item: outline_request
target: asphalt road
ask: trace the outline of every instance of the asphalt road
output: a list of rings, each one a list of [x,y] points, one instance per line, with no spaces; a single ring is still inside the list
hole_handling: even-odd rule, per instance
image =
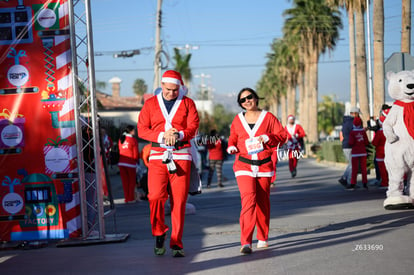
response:
[[[372,187],[368,190],[361,188],[354,191],[346,191],[337,181],[344,168],[318,163],[312,159],[303,159],[299,162],[297,178],[291,178],[286,161],[279,162],[276,186],[271,188],[271,217],[268,249],[257,250],[254,243],[252,255],[240,255],[239,226],[240,197],[231,167],[232,160],[225,162],[224,174],[227,179],[224,188],[217,188],[213,181],[212,188],[203,190],[202,194],[189,197],[188,202],[195,207],[195,213],[186,216],[183,242],[186,258],[173,258],[169,251],[162,257],[153,255],[154,239],[151,235],[148,204],[145,200],[134,204],[123,204],[119,175],[112,175],[111,180],[116,200],[116,214],[105,219],[107,237],[128,234],[126,241],[74,246],[56,247],[56,242],[50,241],[45,247],[36,249],[9,249],[0,251],[0,274],[184,274],[373,274],[405,274],[411,272],[414,261],[413,249],[414,231],[414,210],[386,211],[382,205],[386,192]],[[374,180],[371,174],[369,180]]]

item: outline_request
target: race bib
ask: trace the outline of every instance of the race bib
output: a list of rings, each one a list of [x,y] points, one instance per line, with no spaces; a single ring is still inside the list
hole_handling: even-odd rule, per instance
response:
[[[263,151],[263,145],[260,141],[259,143],[258,137],[255,137],[248,139],[245,141],[245,146],[246,144],[247,151],[249,155],[256,154],[262,151]]]

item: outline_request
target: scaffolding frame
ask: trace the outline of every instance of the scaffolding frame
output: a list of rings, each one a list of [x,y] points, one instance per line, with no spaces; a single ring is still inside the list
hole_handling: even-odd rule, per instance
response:
[[[79,179],[79,190],[80,194],[82,237],[76,240],[64,240],[57,245],[64,246],[84,245],[105,242],[115,242],[124,241],[128,238],[129,234],[105,234],[105,217],[115,213],[115,208],[112,204],[111,210],[104,214],[103,195],[103,182],[105,179],[105,170],[102,159],[101,142],[100,131],[97,110],[96,89],[92,24],[90,0],[68,0],[68,5],[70,29],[70,34],[72,62],[72,78],[74,101],[74,108],[78,163]],[[84,151],[93,148],[93,161],[89,164],[84,158]],[[82,128],[87,128],[91,134],[92,139],[83,134]],[[78,70],[84,66],[87,70]],[[88,173],[84,172],[87,167]],[[80,75],[80,71],[85,72]]]

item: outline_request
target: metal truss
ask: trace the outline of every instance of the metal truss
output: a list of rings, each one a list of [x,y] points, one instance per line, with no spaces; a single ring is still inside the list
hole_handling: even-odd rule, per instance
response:
[[[90,0],[68,0],[69,12],[72,59],[72,74],[75,110],[75,121],[77,144],[78,163],[81,206],[82,234],[83,238],[94,239],[105,239],[105,233],[103,203],[103,191],[102,184],[105,179],[104,177],[101,154],[99,123],[97,117],[97,103],[96,99],[94,57]],[[91,157],[84,157],[89,154],[93,154]],[[80,75],[79,71],[86,71]]]

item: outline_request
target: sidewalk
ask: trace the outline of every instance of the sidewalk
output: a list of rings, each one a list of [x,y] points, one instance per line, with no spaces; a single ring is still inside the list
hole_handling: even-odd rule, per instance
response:
[[[269,249],[257,250],[253,242],[253,254],[244,256],[239,253],[240,245],[239,241],[240,231],[238,220],[240,208],[240,199],[236,183],[233,178],[226,182],[224,188],[204,189],[202,194],[189,197],[189,202],[196,207],[196,214],[187,215],[183,238],[186,258],[172,258],[169,249],[163,257],[154,256],[153,251],[154,240],[151,235],[148,204],[145,200],[134,204],[123,204],[119,196],[122,191],[118,174],[111,177],[116,198],[116,216],[106,219],[106,234],[128,233],[129,237],[125,242],[96,245],[58,248],[51,241],[46,248],[27,250],[14,250],[0,251],[0,274],[98,274],[292,274],[401,274],[410,272],[414,257],[411,246],[414,235],[414,210],[396,211],[385,211],[382,206],[386,191],[377,189],[345,191],[337,181],[344,169],[326,166],[311,159],[300,160],[297,178],[291,179],[285,162],[279,163],[277,185],[271,189],[271,215],[269,239]]]

